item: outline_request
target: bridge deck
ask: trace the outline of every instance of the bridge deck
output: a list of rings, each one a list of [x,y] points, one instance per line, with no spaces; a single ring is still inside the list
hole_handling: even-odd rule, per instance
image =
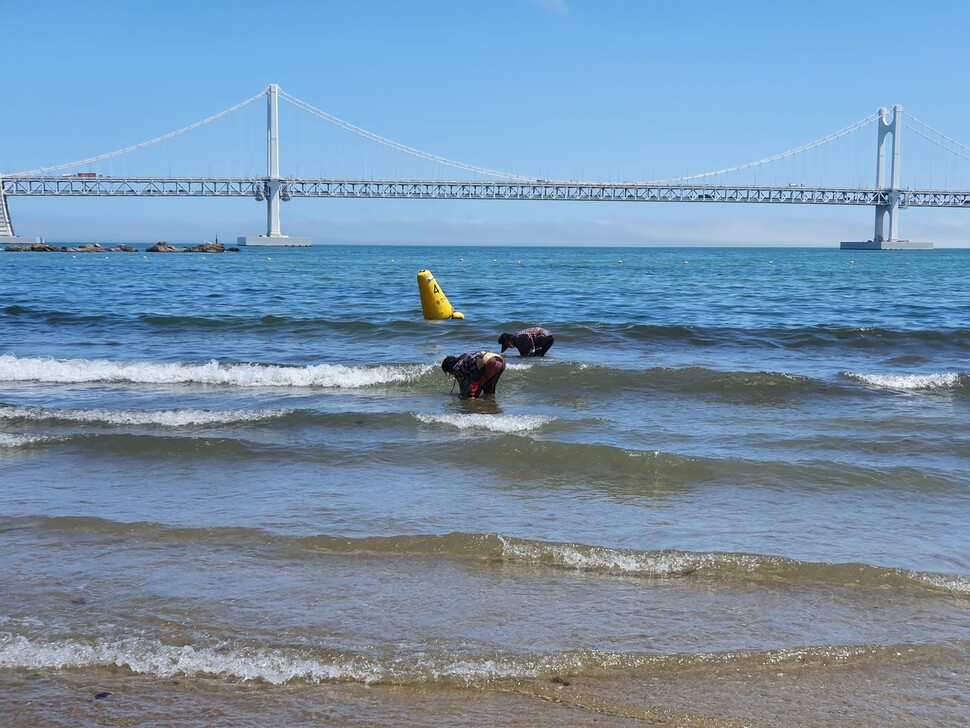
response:
[[[291,179],[279,179],[281,199],[304,198],[480,199],[503,200],[677,202],[814,204],[837,205],[890,205],[893,190],[874,188],[838,188],[795,186],[737,186],[682,184],[559,182],[540,180],[533,182],[508,182],[334,179]],[[11,196],[251,197],[261,201],[269,196],[271,179],[266,178],[240,178],[68,177],[23,176],[0,178],[3,194]],[[900,207],[970,207],[970,191],[898,190]]]

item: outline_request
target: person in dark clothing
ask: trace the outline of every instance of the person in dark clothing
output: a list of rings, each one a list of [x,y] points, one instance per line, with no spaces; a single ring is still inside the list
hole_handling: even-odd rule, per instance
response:
[[[502,333],[498,340],[503,352],[511,346],[517,348],[521,356],[544,356],[554,342],[554,338],[550,331],[541,327],[533,327],[514,334]]]
[[[495,394],[496,386],[499,379],[506,366],[504,356],[490,352],[480,351],[472,354],[462,354],[457,357],[451,356],[445,357],[441,365],[443,371],[454,376],[460,386],[459,396],[463,398],[470,398],[489,397]]]

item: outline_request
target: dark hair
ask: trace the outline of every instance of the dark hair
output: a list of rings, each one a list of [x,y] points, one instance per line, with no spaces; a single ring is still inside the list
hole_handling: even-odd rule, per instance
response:
[[[505,350],[513,345],[514,341],[513,335],[509,333],[502,333],[499,338],[498,342],[502,347],[501,351],[504,353]]]
[[[446,356],[442,362],[441,367],[443,371],[450,374],[453,370],[456,362],[457,362],[457,357],[451,356]]]

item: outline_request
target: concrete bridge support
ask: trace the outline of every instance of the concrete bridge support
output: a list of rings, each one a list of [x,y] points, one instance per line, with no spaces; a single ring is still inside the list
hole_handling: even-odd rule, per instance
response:
[[[38,244],[43,242],[43,238],[37,237],[28,237],[16,236],[14,232],[11,219],[6,195],[4,189],[4,184],[2,178],[0,178],[0,245],[7,244]]]
[[[238,245],[255,246],[311,246],[310,237],[291,237],[282,235],[280,225],[280,202],[288,198],[283,180],[279,177],[278,88],[278,84],[271,84],[267,90],[268,111],[267,120],[267,176],[262,194],[257,196],[257,200],[265,199],[267,204],[267,231],[265,235],[255,236],[241,236],[237,238]]]

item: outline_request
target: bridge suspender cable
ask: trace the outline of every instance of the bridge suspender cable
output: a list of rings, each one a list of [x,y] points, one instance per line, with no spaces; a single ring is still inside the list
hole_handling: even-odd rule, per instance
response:
[[[264,98],[266,94],[265,91],[251,98],[217,114],[173,132],[151,140],[119,150],[75,162],[53,166],[40,168],[35,170],[8,175],[6,177],[27,176],[61,170],[98,162],[148,147],[175,137],[215,121],[232,113],[255,101]]]
[[[369,140],[408,154],[447,166],[493,177],[534,183],[535,179],[514,174],[496,171],[451,160],[415,149],[374,134],[340,119],[328,113],[315,108],[280,89],[280,96],[299,108],[343,129]]]
[[[794,149],[770,157],[740,165],[706,173],[682,177],[673,178],[657,181],[650,184],[663,184],[676,183],[715,176],[747,169],[791,156],[817,147],[846,135],[871,123],[879,118],[879,113],[874,113],[868,117],[828,136]]]
[[[970,160],[970,156],[961,153],[928,136],[918,129],[910,125],[904,121],[904,126],[931,143],[965,160]],[[949,137],[909,114],[908,118],[913,120],[927,130],[950,143],[970,153],[970,148]]]

